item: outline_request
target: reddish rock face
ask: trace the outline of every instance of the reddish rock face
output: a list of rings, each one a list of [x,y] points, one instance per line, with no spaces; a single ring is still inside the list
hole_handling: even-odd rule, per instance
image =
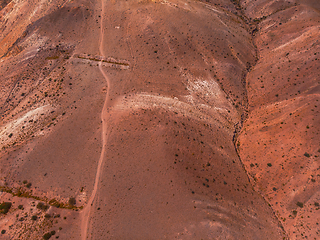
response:
[[[2,201],[14,203],[0,223],[6,238],[34,239],[56,235],[64,239],[277,239],[296,236],[298,231],[305,235],[315,236],[316,231],[304,229],[300,223],[317,224],[316,211],[311,203],[316,200],[318,139],[317,102],[318,67],[317,46],[319,17],[316,2],[261,2],[199,1],[82,1],[50,1],[4,2],[1,7],[0,68],[1,90],[0,100],[1,188],[7,193],[0,196]],[[50,208],[37,207],[39,202],[46,202]],[[21,220],[17,213],[22,215],[35,216]],[[58,221],[49,221],[55,215]]]

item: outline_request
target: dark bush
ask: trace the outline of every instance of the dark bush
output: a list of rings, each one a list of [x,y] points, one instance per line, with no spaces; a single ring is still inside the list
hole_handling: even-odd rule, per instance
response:
[[[47,233],[43,235],[43,239],[47,240],[51,238],[51,236],[52,236],[50,232]]]
[[[37,220],[37,216],[35,215],[34,214],[31,218],[31,220],[35,220],[33,221]]]
[[[42,202],[39,202],[36,207],[41,210],[47,211],[46,210],[50,207]]]
[[[19,209],[23,209],[23,205],[19,205],[18,208]]]
[[[0,213],[6,214],[9,210],[11,208],[12,204],[11,202],[3,202],[0,206],[0,211],[1,209]]]
[[[75,205],[76,203],[76,199],[72,197],[68,199],[70,200],[68,201],[69,205]]]
[[[310,157],[310,154],[306,152],[304,154],[305,157]]]
[[[1,233],[1,234],[5,234],[6,232],[6,230],[2,230]]]
[[[297,202],[296,204],[298,207],[303,208],[303,203],[301,202]]]

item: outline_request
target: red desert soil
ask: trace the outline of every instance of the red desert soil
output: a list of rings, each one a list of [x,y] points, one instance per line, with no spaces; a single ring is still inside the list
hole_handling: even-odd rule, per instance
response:
[[[319,33],[320,11],[318,1],[247,1],[211,0],[204,1],[170,0],[149,0],[45,1],[30,0],[26,1],[2,1],[0,5],[0,116],[0,200],[0,239],[115,239],[287,239],[318,238],[319,206],[319,103]]]

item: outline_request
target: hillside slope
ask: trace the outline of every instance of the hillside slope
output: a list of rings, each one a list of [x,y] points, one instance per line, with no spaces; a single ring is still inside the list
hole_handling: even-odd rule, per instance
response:
[[[242,133],[239,138],[239,147],[241,159],[246,167],[255,189],[267,199],[281,221],[290,239],[319,239],[318,227],[319,221],[319,157],[320,153],[319,136],[319,87],[320,65],[319,50],[320,8],[319,1],[305,1],[246,1],[246,14],[257,22],[259,30],[256,34],[255,39],[259,55],[259,60],[247,77],[249,116],[244,125]]]
[[[1,120],[0,124],[1,200],[13,203],[8,213],[1,215],[0,226],[6,232],[1,235],[4,239],[40,239],[44,236],[55,235],[65,239],[282,239],[296,231],[294,216],[291,220],[286,216],[296,205],[295,201],[306,203],[307,199],[286,196],[288,190],[280,184],[292,178],[294,171],[288,172],[285,179],[279,168],[278,155],[270,154],[272,148],[289,146],[289,138],[279,138],[288,141],[287,146],[273,142],[262,150],[257,145],[264,139],[276,141],[273,135],[285,130],[289,135],[289,122],[280,129],[271,127],[262,131],[260,127],[261,117],[273,122],[282,122],[284,112],[303,115],[305,120],[297,122],[301,141],[306,144],[312,131],[314,141],[308,149],[297,148],[297,161],[305,163],[296,182],[309,174],[316,176],[317,122],[313,101],[317,101],[317,59],[318,11],[311,0],[307,4],[291,3],[281,12],[277,12],[277,5],[266,8],[264,0],[253,3],[222,0],[198,1],[173,0],[109,1],[30,1],[5,1],[1,6],[0,69],[1,88],[0,103]],[[305,191],[315,198],[317,179],[313,177]],[[292,74],[292,87],[282,80],[272,78]],[[302,76],[310,73],[298,90],[295,75]],[[309,62],[295,72],[289,70],[300,61]],[[272,75],[271,67],[278,67],[279,57],[286,63]],[[293,48],[302,47],[301,57],[293,53]],[[290,96],[299,90],[299,95],[292,102]],[[261,89],[260,75],[267,79]],[[279,101],[282,114],[273,106]],[[308,129],[302,131],[302,125],[308,120]],[[308,18],[308,29],[303,23]],[[303,114],[294,111],[311,111]],[[309,103],[311,109],[304,108]],[[310,157],[303,156],[306,151]]]

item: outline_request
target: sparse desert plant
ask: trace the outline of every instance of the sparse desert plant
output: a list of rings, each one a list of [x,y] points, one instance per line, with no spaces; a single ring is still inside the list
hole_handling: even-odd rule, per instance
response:
[[[45,211],[50,207],[42,202],[40,202],[37,204],[37,208],[41,210]]]
[[[296,205],[301,208],[303,208],[304,204],[301,202],[297,202]]]
[[[31,220],[35,220],[33,221],[37,220],[37,216],[35,215],[34,214],[31,218]]]
[[[56,199],[51,199],[49,202],[50,205],[58,208],[62,206],[61,202],[60,204]]]
[[[76,199],[72,197],[68,199],[70,200],[68,201],[69,205],[70,205],[74,206],[76,203]]]
[[[49,233],[45,233],[43,236],[43,239],[47,240],[51,238],[52,235],[51,232],[47,232]]]
[[[1,233],[1,234],[5,234],[6,232],[6,230],[2,230]]]
[[[305,157],[310,157],[310,154],[306,152],[304,154]]]
[[[0,213],[6,214],[9,210],[11,208],[12,204],[11,202],[3,202],[0,206]]]

